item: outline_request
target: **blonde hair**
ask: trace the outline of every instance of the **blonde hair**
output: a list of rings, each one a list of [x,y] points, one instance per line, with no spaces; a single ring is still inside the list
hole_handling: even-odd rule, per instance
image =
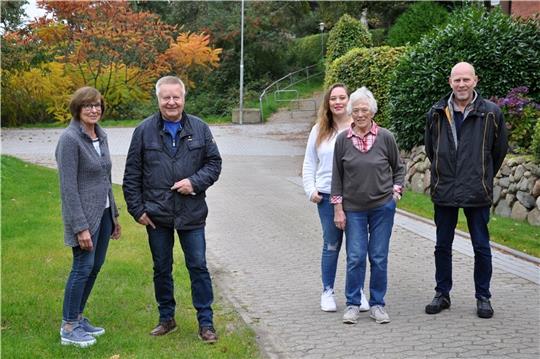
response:
[[[337,131],[333,117],[332,113],[329,106],[329,101],[331,93],[335,88],[343,88],[348,95],[348,89],[345,84],[341,83],[333,83],[327,90],[324,95],[323,100],[320,106],[318,113],[318,117],[317,122],[319,129],[318,135],[316,139],[316,148],[324,141],[332,137]]]

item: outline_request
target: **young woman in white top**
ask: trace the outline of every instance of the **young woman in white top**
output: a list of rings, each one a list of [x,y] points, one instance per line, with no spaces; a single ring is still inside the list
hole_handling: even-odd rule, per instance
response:
[[[337,83],[330,86],[326,92],[319,110],[317,122],[310,132],[303,162],[303,187],[310,201],[317,204],[320,219],[323,233],[323,243],[321,265],[323,291],[321,297],[321,310],[335,313],[337,309],[334,295],[334,285],[339,254],[343,237],[343,231],[337,228],[334,222],[334,209],[330,201],[333,158],[335,141],[338,134],[350,127],[352,121],[346,110],[349,99],[347,87],[343,84]],[[369,306],[362,292],[362,301],[361,310],[365,311],[369,310]]]

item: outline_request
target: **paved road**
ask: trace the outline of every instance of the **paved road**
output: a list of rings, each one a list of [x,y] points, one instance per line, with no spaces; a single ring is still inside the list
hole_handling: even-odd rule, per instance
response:
[[[345,325],[340,322],[344,305],[344,252],[341,258],[336,282],[338,313],[324,313],[319,310],[321,233],[315,207],[307,201],[300,184],[300,173],[305,141],[310,125],[308,120],[299,118],[293,121],[276,121],[266,125],[216,126],[212,129],[224,158],[223,171],[220,179],[208,192],[210,212],[208,222],[208,255],[215,281],[220,290],[236,307],[248,324],[252,326],[266,355],[272,358],[345,358],[360,357],[385,358],[540,358],[540,271],[538,266],[499,252],[494,253],[494,272],[492,286],[495,315],[490,321],[476,318],[472,269],[473,261],[468,240],[457,235],[454,256],[454,282],[451,310],[430,317],[422,312],[433,293],[433,226],[398,213],[391,242],[389,265],[389,288],[386,300],[392,323],[385,325],[376,325],[365,312],[357,325]],[[59,130],[2,130],[2,152],[53,167],[52,155]],[[115,166],[114,181],[121,182],[124,159],[132,129],[108,129]]]

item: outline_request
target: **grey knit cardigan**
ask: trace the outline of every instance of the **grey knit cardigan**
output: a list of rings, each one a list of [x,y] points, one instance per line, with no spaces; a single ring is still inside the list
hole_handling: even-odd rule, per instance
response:
[[[119,215],[112,192],[111,171],[112,166],[106,134],[97,123],[95,129],[99,140],[101,155],[100,157],[92,143],[92,139],[84,131],[79,121],[71,120],[70,124],[61,135],[56,148],[55,155],[58,167],[61,197],[62,201],[62,215],[64,226],[64,244],[73,247],[78,246],[77,233],[88,228],[92,237],[97,233],[106,204],[107,195],[109,196],[113,220]]]

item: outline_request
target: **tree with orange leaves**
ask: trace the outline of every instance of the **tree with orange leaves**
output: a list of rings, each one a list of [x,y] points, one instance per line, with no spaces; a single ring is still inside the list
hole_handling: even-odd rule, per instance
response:
[[[41,1],[37,4],[53,16],[39,18],[23,30],[3,35],[16,45],[27,46],[27,58],[21,67],[21,59],[12,59],[19,65],[5,71],[12,72],[29,71],[32,67],[47,68],[46,63],[53,62],[63,64],[65,74],[75,88],[85,85],[93,86],[99,89],[106,99],[110,111],[108,115],[115,118],[125,118],[135,114],[137,106],[144,106],[152,97],[151,89],[157,78],[164,74],[174,73],[186,79],[186,85],[194,85],[189,80],[190,73],[194,71],[208,71],[218,66],[221,49],[211,49],[209,36],[202,34],[179,33],[177,26],[164,24],[158,16],[149,12],[134,12],[127,1]],[[3,81],[2,87],[16,86],[18,76],[7,76],[15,82]],[[41,59],[43,64],[36,64]]]

